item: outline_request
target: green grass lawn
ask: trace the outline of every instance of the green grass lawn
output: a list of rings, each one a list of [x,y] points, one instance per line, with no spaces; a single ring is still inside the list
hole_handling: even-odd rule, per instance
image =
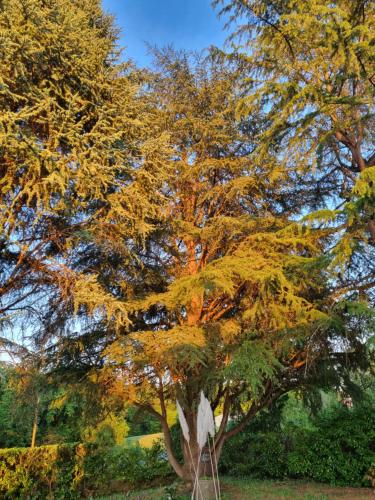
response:
[[[226,477],[221,479],[223,500],[264,500],[285,499],[298,500],[302,499],[309,500],[341,499],[354,500],[365,498],[375,498],[374,491],[369,488],[338,488],[316,483],[308,483],[300,481],[269,481],[249,479],[235,479]],[[182,491],[184,486],[175,482],[174,496],[169,497],[167,488],[155,488],[146,490],[130,492],[127,497],[121,494],[109,496],[96,497],[96,500],[123,500],[127,498],[134,500],[166,500],[171,498],[174,500],[187,500],[191,498],[190,493]]]
[[[151,448],[154,442],[163,437],[163,433],[156,433],[154,434],[145,435],[137,436],[132,436],[125,439],[125,446],[128,445],[133,445],[138,444],[142,447],[149,448]]]

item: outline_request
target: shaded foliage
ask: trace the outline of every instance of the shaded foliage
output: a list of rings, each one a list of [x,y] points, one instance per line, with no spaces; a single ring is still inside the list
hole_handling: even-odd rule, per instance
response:
[[[281,416],[278,410],[265,412],[256,419],[240,434],[227,443],[223,453],[221,464],[222,472],[239,476],[252,476],[260,478],[283,478],[288,477],[315,480],[335,485],[348,486],[367,485],[366,474],[375,460],[374,433],[375,424],[374,415],[374,397],[366,397],[362,402],[355,404],[352,409],[336,402],[327,406],[314,417],[307,418],[302,406],[286,405],[287,413]],[[268,425],[267,421],[275,423],[275,419],[277,423],[274,427]]]

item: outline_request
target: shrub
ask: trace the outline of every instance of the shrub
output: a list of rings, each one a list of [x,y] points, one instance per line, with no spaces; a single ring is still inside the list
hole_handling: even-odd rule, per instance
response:
[[[343,407],[336,407],[325,412],[315,421],[316,429],[308,432],[298,434],[293,439],[292,451],[288,454],[288,468],[290,476],[308,478],[336,485],[344,485],[359,486],[363,483],[363,479],[375,458],[375,414],[373,406],[367,402],[350,409]]]
[[[129,487],[140,485],[151,484],[154,480],[167,477],[171,474],[172,470],[166,458],[164,449],[160,442],[156,442],[151,448],[142,448],[138,445],[127,447],[120,446],[104,449],[97,448],[96,452],[87,457],[85,467],[85,480],[95,489],[100,488],[100,485],[104,482],[108,484],[111,480],[121,481]]]
[[[244,430],[226,443],[223,452],[219,465],[221,472],[239,477],[250,476],[261,478],[283,478],[287,473],[286,448],[285,439],[281,432],[281,422],[283,409],[287,401],[287,397],[281,397],[268,408],[259,413]]]
[[[54,445],[31,448],[22,448],[0,449],[0,498],[39,499],[49,498],[64,499],[70,499],[81,498],[80,493],[83,487],[84,471],[84,462],[87,451],[83,445]]]
[[[260,478],[283,478],[287,473],[287,466],[285,446],[283,439],[280,433],[272,432],[267,433],[242,433],[226,443],[220,463],[220,469],[222,473],[228,474],[239,477],[250,476]]]
[[[173,452],[178,461],[182,461],[183,460],[183,456],[181,443],[181,439],[182,437],[180,424],[181,423],[177,422],[171,427],[170,431],[171,433],[172,446]]]
[[[281,478],[287,476],[294,478],[312,479],[334,485],[349,486],[359,486],[368,483],[368,472],[375,461],[375,414],[373,401],[369,399],[349,409],[338,405],[325,410],[308,426],[291,425],[276,427],[276,431],[258,430],[259,426],[250,425],[241,433],[225,444],[219,467],[223,473],[239,476],[251,476],[259,478]]]

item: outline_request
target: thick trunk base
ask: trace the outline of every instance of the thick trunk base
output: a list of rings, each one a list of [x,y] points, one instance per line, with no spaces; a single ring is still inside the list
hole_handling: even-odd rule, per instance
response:
[[[217,496],[215,492],[215,487],[214,480],[210,478],[208,479],[201,479],[203,478],[199,479],[199,486],[196,490],[194,496],[194,500],[214,500],[218,497]]]

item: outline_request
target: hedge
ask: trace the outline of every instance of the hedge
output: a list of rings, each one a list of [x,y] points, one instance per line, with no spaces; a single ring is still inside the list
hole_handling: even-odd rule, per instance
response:
[[[0,449],[0,498],[37,499],[53,498],[60,499],[72,499],[81,498],[84,485],[84,464],[88,449],[83,444],[68,444],[66,445],[53,445],[30,448],[20,448]]]
[[[152,485],[155,481],[162,482],[164,478],[169,478],[173,472],[171,467],[168,462],[164,448],[161,444],[157,442],[150,448],[143,448],[138,445],[128,446],[130,447],[117,446],[105,449],[100,448],[95,452],[88,455],[85,461],[85,485],[95,492],[100,492],[104,484],[108,486],[111,482],[116,481],[121,482],[124,488],[128,490],[142,486]]]
[[[121,446],[109,447],[100,447],[94,444],[85,445],[79,444],[54,445],[31,448],[22,448],[0,449],[0,498],[37,500],[42,499],[76,499],[85,497],[90,493],[111,492],[111,484],[120,483],[122,490],[128,490],[139,486],[151,485],[155,481],[161,481],[170,477],[172,470],[168,463],[164,450],[160,443],[156,443],[151,449],[145,449],[135,446],[126,448]]]

